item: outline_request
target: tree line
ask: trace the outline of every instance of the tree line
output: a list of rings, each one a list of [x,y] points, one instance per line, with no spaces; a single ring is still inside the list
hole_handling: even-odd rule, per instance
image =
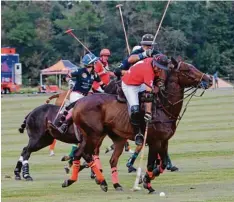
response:
[[[109,1],[45,1],[41,2],[35,1],[2,1],[2,46],[8,46],[15,47],[20,56],[20,60],[23,66],[23,78],[27,78],[38,79],[40,70],[52,65],[61,59],[67,59],[78,65],[85,52],[84,48],[70,36],[63,34],[66,29],[73,28],[74,32],[83,43],[87,45],[92,52],[98,56],[101,48],[109,48],[112,53],[110,60],[111,67],[116,68],[121,61],[128,55],[122,26],[119,11],[115,6],[121,2],[123,15],[130,46],[131,48],[139,44],[143,34],[148,33],[155,35],[157,27],[160,21],[167,2],[159,1],[127,1],[123,2]],[[158,49],[163,53],[175,57],[180,56],[185,60],[192,63],[202,71],[212,74],[217,71],[222,76],[229,76],[234,77],[234,2],[214,1],[181,2],[171,1],[158,36],[156,41]]]

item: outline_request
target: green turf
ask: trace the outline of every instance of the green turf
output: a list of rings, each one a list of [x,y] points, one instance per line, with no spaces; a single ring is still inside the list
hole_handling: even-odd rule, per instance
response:
[[[125,165],[130,154],[124,153],[120,158],[118,167],[120,182],[125,191],[120,193],[114,190],[111,183],[109,160],[112,153],[104,154],[104,150],[111,142],[108,138],[105,140],[101,149],[101,159],[103,164],[104,172],[109,188],[108,192],[104,193],[89,177],[90,174],[88,169],[81,172],[79,177],[79,181],[66,189],[61,188],[61,183],[70,175],[66,175],[63,169],[64,163],[60,161],[61,157],[69,152],[71,146],[57,141],[54,157],[49,157],[49,147],[32,154],[29,161],[30,165],[31,174],[34,179],[34,182],[18,181],[14,180],[13,170],[23,147],[27,145],[28,139],[27,135],[18,133],[17,131],[27,113],[35,107],[45,102],[47,96],[23,96],[19,95],[7,96],[2,98],[2,127],[1,131],[2,147],[2,166],[1,170],[2,184],[2,201],[9,202],[46,202],[95,201],[99,202],[110,201],[127,201],[131,202],[136,201],[205,201],[209,202],[228,201],[234,201],[234,90],[209,90],[201,97],[195,97],[191,102],[177,130],[175,135],[170,141],[169,150],[173,163],[179,167],[181,171],[174,173],[166,172],[158,178],[153,181],[153,186],[158,192],[162,191],[166,193],[166,197],[160,197],[158,194],[149,196],[145,190],[133,193],[130,189],[132,188],[135,178],[135,174],[128,174]],[[5,178],[7,174],[12,178]],[[130,143],[133,150],[134,144]],[[139,161],[135,163],[138,165]]]

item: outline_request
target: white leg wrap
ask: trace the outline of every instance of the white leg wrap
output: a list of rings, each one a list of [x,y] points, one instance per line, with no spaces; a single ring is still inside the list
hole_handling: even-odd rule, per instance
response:
[[[24,157],[20,156],[19,161],[22,162],[23,162],[23,158]]]
[[[28,163],[28,160],[25,160],[21,163],[24,165]]]

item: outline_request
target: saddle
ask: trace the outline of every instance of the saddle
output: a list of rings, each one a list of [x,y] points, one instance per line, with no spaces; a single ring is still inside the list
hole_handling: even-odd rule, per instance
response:
[[[121,81],[117,81],[116,83],[116,87],[117,101],[121,103],[127,103],[127,100],[122,89],[121,85]],[[143,92],[139,92],[138,94],[140,106],[142,102],[143,103],[147,101],[145,100],[147,96],[145,95],[146,93],[144,90]]]

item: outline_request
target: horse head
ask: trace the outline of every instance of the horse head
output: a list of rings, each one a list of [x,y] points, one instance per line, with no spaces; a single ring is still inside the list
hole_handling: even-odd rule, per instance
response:
[[[178,81],[178,84],[182,87],[186,88],[187,87],[196,87],[200,88],[207,89],[212,86],[213,81],[212,77],[198,70],[197,68],[190,64],[186,63],[182,61],[177,62],[172,56],[171,60],[171,64],[169,64],[171,71],[175,73],[177,77]]]

